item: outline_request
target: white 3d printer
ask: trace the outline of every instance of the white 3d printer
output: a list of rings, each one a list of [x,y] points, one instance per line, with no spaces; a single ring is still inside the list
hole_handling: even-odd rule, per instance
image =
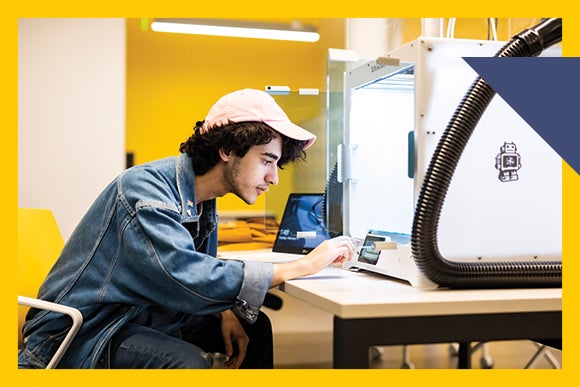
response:
[[[337,175],[343,189],[343,233],[362,240],[358,258],[346,264],[346,268],[367,270],[404,280],[419,288],[451,287],[558,286],[558,280],[543,278],[561,275],[562,159],[498,94],[492,97],[463,150],[455,168],[442,164],[430,166],[434,152],[446,153],[446,149],[436,150],[454,112],[478,76],[461,57],[490,57],[506,46],[506,42],[422,37],[388,53],[386,57],[373,60],[346,72],[344,80],[345,124],[343,143],[339,146]],[[427,174],[433,173],[448,173],[450,181],[441,201],[440,213],[415,214],[420,200],[429,200],[432,194],[422,186]],[[423,221],[435,222],[436,234],[426,236],[437,240],[425,242],[436,245],[436,252],[421,252],[421,242],[413,241]],[[556,46],[541,51],[541,56],[561,56],[561,48]],[[444,268],[434,268],[445,273],[429,274],[431,262]],[[519,276],[521,270],[523,277],[533,277],[531,281]],[[420,254],[430,255],[421,261]],[[531,265],[532,275],[525,274]]]

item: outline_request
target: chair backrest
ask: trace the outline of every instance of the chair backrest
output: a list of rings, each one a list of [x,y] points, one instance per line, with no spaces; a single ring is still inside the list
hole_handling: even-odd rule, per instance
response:
[[[18,208],[18,243],[17,247],[18,265],[18,295],[35,298],[42,282],[58,257],[64,245],[64,241],[55,219],[51,211],[47,209],[25,208]],[[21,332],[28,308],[20,306],[19,311],[19,347],[22,341]]]

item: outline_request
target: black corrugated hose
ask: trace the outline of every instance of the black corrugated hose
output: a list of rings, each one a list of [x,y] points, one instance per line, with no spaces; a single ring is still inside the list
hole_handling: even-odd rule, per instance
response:
[[[525,287],[560,287],[562,283],[562,263],[549,261],[515,262],[455,262],[445,259],[440,253],[437,242],[437,229],[441,210],[450,182],[462,153],[479,120],[496,93],[482,78],[478,78],[471,87],[456,110],[441,138],[432,157],[419,194],[414,216],[411,243],[413,257],[420,271],[433,282],[443,287],[458,288],[502,288]],[[546,48],[562,40],[562,19],[543,19],[539,24],[516,35],[494,56],[499,57],[524,57],[537,56]]]

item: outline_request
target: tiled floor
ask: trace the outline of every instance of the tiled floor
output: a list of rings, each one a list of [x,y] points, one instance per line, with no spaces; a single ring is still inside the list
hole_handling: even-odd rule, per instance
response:
[[[272,320],[274,332],[274,355],[276,368],[314,369],[325,369],[332,368],[332,315],[280,292],[274,291],[285,300],[283,306],[279,311],[265,310]],[[537,346],[533,341],[514,341],[492,342],[486,344],[485,352],[478,350],[474,352],[472,359],[472,368],[487,368],[491,364],[493,369],[515,369],[524,368],[536,352]],[[411,364],[414,368],[437,369],[457,368],[457,358],[454,354],[454,346],[449,344],[431,344],[429,345],[412,345],[407,347]],[[369,363],[371,368],[404,368],[403,346],[389,346],[369,350]],[[533,364],[533,368],[553,368],[552,362],[543,355]],[[562,365],[562,351],[550,349],[549,353],[556,365]],[[482,355],[490,355],[482,361]]]

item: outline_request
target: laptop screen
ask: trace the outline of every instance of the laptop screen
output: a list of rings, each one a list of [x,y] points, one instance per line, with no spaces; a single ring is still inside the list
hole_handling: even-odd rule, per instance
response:
[[[323,194],[317,193],[299,194],[295,192],[289,195],[273,248],[274,252],[302,254],[307,254],[325,240],[330,238],[324,225],[322,214],[322,208]]]

